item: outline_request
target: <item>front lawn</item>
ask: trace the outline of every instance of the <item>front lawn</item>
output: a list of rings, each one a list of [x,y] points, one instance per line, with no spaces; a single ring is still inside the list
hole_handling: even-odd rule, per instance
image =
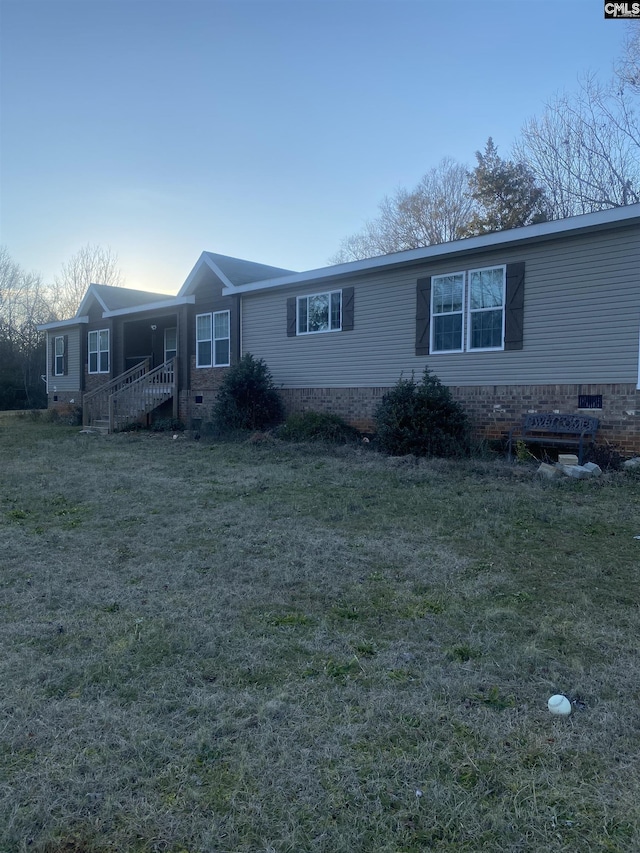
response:
[[[165,434],[80,435],[77,428],[31,422],[27,416],[0,423],[1,708],[0,739],[0,851],[7,853],[389,853],[507,851],[637,851],[640,847],[640,771],[637,759],[640,712],[639,628],[640,477],[619,472],[586,481],[536,479],[535,468],[488,460],[453,462],[385,458],[364,445],[327,448],[270,442],[218,445]],[[570,718],[551,717],[545,703],[558,691],[575,701]]]

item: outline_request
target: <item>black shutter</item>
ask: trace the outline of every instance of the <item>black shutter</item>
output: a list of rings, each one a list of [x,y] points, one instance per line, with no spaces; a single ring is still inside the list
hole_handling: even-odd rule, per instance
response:
[[[68,376],[68,334],[63,337],[63,374]]]
[[[417,280],[416,326],[415,355],[429,355],[430,329],[431,277]]]
[[[525,262],[507,263],[506,274],[506,302],[505,325],[505,335],[504,350],[521,350],[523,346],[524,291]]]
[[[351,331],[354,327],[354,288],[352,287],[342,288],[342,331]]]
[[[56,336],[52,334],[51,341],[51,362],[50,375],[55,377],[56,373]]]
[[[296,297],[291,297],[287,299],[287,337],[296,336],[297,321],[296,314]]]

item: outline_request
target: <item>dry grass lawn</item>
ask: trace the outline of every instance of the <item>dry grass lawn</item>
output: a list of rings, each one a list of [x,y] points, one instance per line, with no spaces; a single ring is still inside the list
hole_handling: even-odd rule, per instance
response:
[[[7,853],[412,853],[420,851],[640,851],[640,694],[639,637],[640,478],[616,472],[590,481],[539,481],[534,468],[490,460],[455,462],[386,459],[363,447],[328,448],[279,444],[206,444],[164,434],[80,435],[78,429],[38,423],[26,417],[0,423],[1,708],[0,729],[0,850]],[[546,709],[547,698],[558,691],[575,701],[571,717],[554,719]]]

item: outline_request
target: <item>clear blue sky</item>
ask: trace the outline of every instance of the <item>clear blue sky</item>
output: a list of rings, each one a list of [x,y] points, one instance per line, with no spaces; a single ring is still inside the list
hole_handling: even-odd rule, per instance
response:
[[[376,215],[378,202],[401,185],[409,187],[446,155],[472,166],[490,134],[505,157],[527,118],[540,113],[556,92],[576,89],[579,76],[591,70],[606,79],[619,52],[626,24],[604,19],[601,0],[142,0],[0,0],[1,104],[0,242],[23,268],[40,272],[47,283],[86,242],[110,247],[117,254],[128,286],[176,293],[203,249],[299,270],[325,265],[343,238]]]

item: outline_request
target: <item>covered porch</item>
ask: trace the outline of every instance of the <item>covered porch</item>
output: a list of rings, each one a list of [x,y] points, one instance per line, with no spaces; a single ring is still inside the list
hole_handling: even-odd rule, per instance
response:
[[[98,322],[109,327],[110,377],[96,386],[87,388],[83,396],[83,426],[106,432],[114,432],[136,424],[147,424],[153,412],[164,406],[175,420],[178,416],[179,390],[188,386],[188,352],[187,323],[191,300],[177,299],[160,303],[105,311]]]

